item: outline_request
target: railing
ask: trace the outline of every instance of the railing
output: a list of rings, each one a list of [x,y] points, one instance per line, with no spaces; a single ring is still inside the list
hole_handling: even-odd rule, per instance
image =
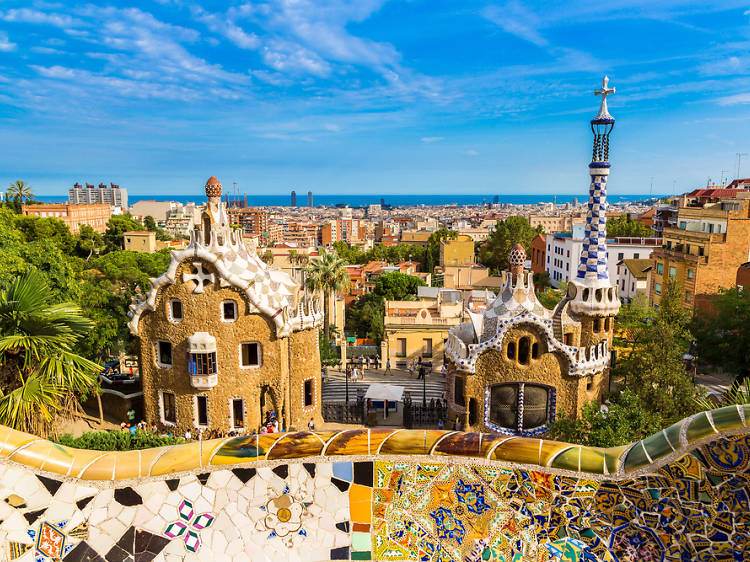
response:
[[[392,325],[396,324],[409,325],[458,325],[460,322],[460,318],[456,317],[455,319],[437,318],[432,317],[422,318],[410,316],[389,316],[384,316],[384,324],[388,324]]]
[[[322,407],[322,415],[326,422],[331,422],[355,424],[364,424],[366,420],[365,411],[365,405],[363,401],[353,401],[348,403],[344,402],[323,402]]]
[[[403,416],[403,426],[408,429],[419,426],[429,426],[436,427],[438,424],[438,420],[442,420],[445,424],[447,417],[447,409],[427,406],[423,406],[419,404],[412,403],[404,405]]]

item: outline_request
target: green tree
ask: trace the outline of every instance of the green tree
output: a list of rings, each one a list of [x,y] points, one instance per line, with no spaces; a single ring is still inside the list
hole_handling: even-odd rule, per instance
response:
[[[75,243],[75,250],[77,255],[88,262],[94,253],[99,254],[105,247],[104,240],[101,234],[88,225],[80,225],[78,236]]]
[[[11,182],[7,191],[7,197],[12,199],[17,203],[23,204],[27,200],[33,199],[34,195],[32,190],[32,186],[20,180],[13,182]]]
[[[574,419],[563,414],[559,415],[550,425],[548,438],[595,447],[609,447],[625,445],[652,435],[662,429],[663,423],[660,414],[643,410],[640,405],[640,398],[633,392],[626,389],[603,408],[596,401],[585,404],[578,418]]]
[[[349,306],[346,311],[346,324],[347,332],[361,338],[373,338],[378,346],[383,337],[384,307],[384,298],[380,295],[369,293],[360,297]]]
[[[608,238],[623,237],[650,237],[654,236],[654,232],[646,225],[638,221],[631,220],[625,213],[616,217],[611,217],[606,220],[606,234]]]
[[[683,356],[688,350],[692,336],[688,328],[690,312],[682,306],[680,288],[673,282],[667,282],[664,287],[659,309],[647,309],[648,316],[644,318],[633,318],[629,328],[631,347],[629,352],[624,352],[613,371],[612,375],[625,381],[625,386],[639,397],[641,408],[652,413],[659,413],[667,423],[677,421],[697,410],[694,399],[699,394],[683,362]]]
[[[721,289],[712,301],[710,309],[697,309],[691,327],[697,344],[696,351],[698,357],[702,360],[744,378],[750,374],[750,291],[735,287],[730,289]]]
[[[531,244],[535,236],[543,232],[541,225],[533,229],[526,218],[517,216],[511,216],[502,221],[498,221],[496,227],[487,240],[481,247],[479,254],[479,261],[494,272],[505,270],[510,266],[508,261],[511,249],[517,244],[521,244],[530,255]]]
[[[321,364],[325,366],[332,366],[337,365],[340,361],[339,349],[333,344],[325,334],[324,330],[320,330],[319,337],[319,348]]]
[[[69,228],[65,223],[60,220],[55,218],[17,215],[14,220],[14,225],[19,231],[23,233],[24,237],[27,242],[43,241],[46,244],[53,243],[66,253],[71,253],[75,246],[76,241]]]
[[[416,296],[418,287],[427,285],[420,278],[399,272],[391,272],[383,275],[377,278],[373,292],[374,294],[382,297],[386,300],[406,300],[407,298]]]
[[[350,286],[350,279],[343,260],[335,253],[330,253],[321,248],[319,257],[311,259],[306,269],[306,285],[309,290],[322,292],[324,299],[324,310],[325,318],[324,329],[326,338],[330,338],[329,314],[330,300],[337,293],[345,291]]]
[[[152,216],[148,215],[143,218],[143,226],[147,231],[151,231],[156,232],[157,228],[158,228],[156,224],[155,220]]]
[[[92,323],[83,316],[79,307],[71,302],[51,304],[49,299],[50,293],[43,277],[32,271],[17,279],[5,290],[0,293],[0,405],[0,423],[21,430],[44,436],[52,429],[55,419],[60,415],[70,415],[78,409],[78,395],[89,392],[97,386],[98,365],[74,353],[74,348],[90,329]]]
[[[123,249],[124,246],[123,237],[124,232],[131,231],[138,231],[143,230],[142,225],[134,220],[130,215],[125,214],[112,216],[108,221],[106,230],[104,234],[104,240],[107,251],[113,251]]]

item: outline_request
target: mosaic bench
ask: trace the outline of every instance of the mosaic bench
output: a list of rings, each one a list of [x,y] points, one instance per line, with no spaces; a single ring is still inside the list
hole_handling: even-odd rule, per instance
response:
[[[414,560],[436,562],[513,561],[750,560],[750,406],[734,406],[697,414],[630,446],[600,449],[539,439],[447,431],[370,429],[254,435],[128,452],[79,451],[0,426],[0,544],[1,560],[132,561],[225,560],[230,561]]]

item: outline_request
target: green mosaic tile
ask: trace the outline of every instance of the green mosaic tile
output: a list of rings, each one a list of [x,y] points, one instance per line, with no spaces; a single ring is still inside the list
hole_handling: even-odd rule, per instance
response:
[[[581,447],[576,446],[565,450],[554,458],[551,464],[552,468],[560,468],[575,471],[579,471],[580,453]]]
[[[712,419],[717,430],[724,430],[737,428],[743,426],[741,418],[738,409],[739,408],[735,405],[730,406],[714,410],[711,413]]]
[[[634,444],[628,452],[625,460],[624,467],[625,472],[629,472],[641,467],[648,465],[650,462],[643,447],[641,446],[641,442]]]
[[[358,532],[353,532],[351,540],[352,545],[352,549],[358,551],[364,551],[370,548],[371,544],[371,538],[370,533]]]
[[[748,426],[750,425],[750,405],[744,405],[743,408],[744,417],[745,421],[745,425]]]
[[[706,412],[702,412],[693,419],[687,429],[687,439],[689,443],[691,443],[701,438],[709,435],[715,433],[715,431],[711,425]]]
[[[368,551],[369,552],[360,552],[355,551],[351,552],[351,560],[372,560],[372,553]]]
[[[656,460],[661,457],[673,452],[673,450],[668,441],[664,433],[660,432],[649,437],[643,440],[643,443],[648,454],[652,461]]]
[[[681,421],[674,424],[665,429],[664,432],[667,438],[674,448],[677,449],[680,447],[680,434],[682,426],[685,420],[681,420]]]

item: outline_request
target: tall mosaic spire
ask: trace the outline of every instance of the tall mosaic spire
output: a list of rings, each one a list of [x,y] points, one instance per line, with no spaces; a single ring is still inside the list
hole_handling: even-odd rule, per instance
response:
[[[609,151],[609,138],[614,126],[615,120],[609,113],[607,105],[607,97],[615,93],[615,89],[608,86],[609,78],[604,76],[601,88],[594,91],[595,95],[601,96],[601,105],[598,113],[590,122],[593,138],[592,160],[589,166],[590,181],[588,207],[584,240],[575,279],[571,279],[569,294],[574,311],[581,313],[608,315],[619,310],[619,300],[616,287],[609,281],[606,230],[606,184],[610,172]]]
[[[614,126],[615,119],[609,114],[607,106],[607,96],[615,93],[615,88],[608,88],[608,77],[604,76],[602,88],[595,91],[595,95],[602,95],[600,111],[596,117],[591,120],[591,127],[594,135],[592,160],[588,167],[591,178],[584,240],[577,275],[578,280],[593,276],[597,279],[608,279],[607,262],[606,223],[606,184],[610,169],[609,156],[609,136]]]

